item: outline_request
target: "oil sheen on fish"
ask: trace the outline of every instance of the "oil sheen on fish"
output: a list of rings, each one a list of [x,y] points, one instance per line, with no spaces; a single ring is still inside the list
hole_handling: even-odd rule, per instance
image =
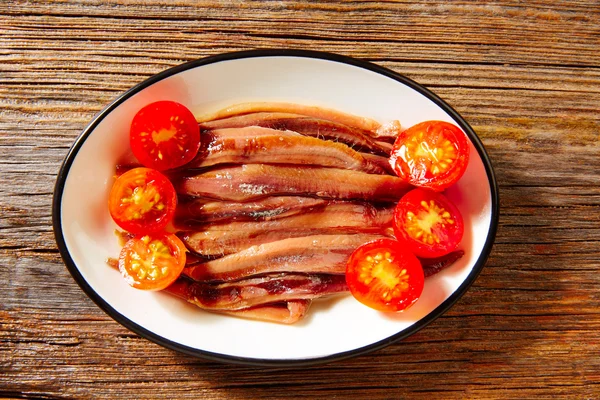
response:
[[[355,170],[375,174],[387,174],[386,169],[379,166],[387,161],[386,157],[372,155],[368,158],[344,144],[301,135],[295,132],[252,126],[248,127],[220,129],[204,133],[202,140],[206,144],[192,161],[185,168],[201,168],[224,164],[292,164],[329,167]],[[370,161],[374,157],[380,157],[381,163]]]
[[[297,195],[333,199],[356,200],[363,200],[380,202],[387,201],[398,201],[403,194],[410,188],[409,184],[394,176],[369,174],[363,172],[333,168],[306,167],[283,165],[249,164],[238,166],[224,167],[190,176],[185,176],[173,179],[175,187],[180,194],[221,200],[245,202],[255,200],[274,195]]]
[[[277,102],[249,102],[230,106],[224,109],[211,113],[196,116],[196,120],[200,123],[241,115],[257,112],[274,112],[298,114],[331,121],[372,132],[376,132],[381,127],[380,123],[372,119],[344,113],[336,110],[319,107],[291,103]]]
[[[274,272],[344,274],[348,258],[356,248],[365,243],[382,237],[381,235],[367,234],[349,235],[317,235],[285,239],[277,241],[254,246],[233,254],[214,260],[188,267],[184,269],[184,275],[198,281],[227,281],[243,279],[255,275]]]
[[[326,205],[328,201],[324,199],[298,196],[273,196],[250,202],[242,203],[230,201],[215,201],[197,198],[186,201],[180,201],[177,207],[175,219],[175,224],[183,227],[214,222],[239,221],[253,221],[270,220],[289,216],[304,212],[310,212]]]
[[[234,282],[214,284],[201,282],[195,282],[185,278],[180,278],[166,289],[164,291],[186,300],[191,303],[208,310],[223,311],[241,310],[260,305],[293,300],[310,300],[348,291],[344,275],[308,274],[294,274],[282,273],[266,275]]]
[[[289,238],[315,235],[365,233],[389,236],[393,217],[393,206],[379,207],[374,207],[368,204],[358,203],[341,202],[330,204],[311,213],[299,214],[283,218],[266,221],[234,222],[227,223],[202,225],[191,231],[180,232],[179,236],[190,249],[200,255],[211,257],[231,254],[253,246]]]
[[[232,311],[220,311],[219,313],[225,314],[241,318],[285,324],[292,324],[302,319],[306,314],[311,304],[311,300],[292,300],[288,301],[261,305],[249,308]]]
[[[293,131],[303,135],[331,141],[344,143],[352,148],[360,151],[389,156],[392,145],[385,142],[378,142],[371,137],[369,133],[363,130],[339,123],[323,119],[288,113],[266,112],[257,112],[206,122],[200,124],[201,130],[211,130],[227,128],[239,128],[251,126],[259,126],[284,131]]]

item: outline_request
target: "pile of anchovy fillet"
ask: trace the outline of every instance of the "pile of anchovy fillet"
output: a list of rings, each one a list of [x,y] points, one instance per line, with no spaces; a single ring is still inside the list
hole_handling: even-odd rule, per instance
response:
[[[284,103],[243,103],[203,116],[196,116],[201,132],[201,149],[193,161],[168,174],[178,193],[179,202],[174,223],[180,237],[190,251],[182,276],[165,291],[187,300],[203,309],[248,318],[283,323],[293,323],[304,317],[313,299],[346,292],[345,269],[350,254],[361,245],[375,239],[393,236],[392,221],[395,204],[412,187],[394,175],[389,164],[389,153],[401,127],[397,120],[383,125],[373,120],[318,107]],[[424,267],[426,275],[430,275],[461,256],[456,254],[443,260],[431,260]]]

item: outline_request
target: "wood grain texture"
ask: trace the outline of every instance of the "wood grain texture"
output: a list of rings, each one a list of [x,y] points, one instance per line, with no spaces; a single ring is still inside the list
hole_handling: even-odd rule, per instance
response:
[[[134,398],[272,399],[321,398],[365,399],[434,398],[541,398],[590,399],[600,397],[600,62],[600,1],[411,1],[172,1],[144,0],[12,1],[1,3],[0,9],[0,397],[42,399]],[[90,119],[116,96],[147,77],[182,62],[223,52],[253,48],[291,48],[330,51],[368,60],[397,71],[429,87],[459,111],[482,138],[494,165],[501,191],[500,225],[491,258],[472,288],[450,311],[414,336],[372,354],[318,367],[274,370],[227,365],[183,356],[138,337],[109,318],[84,295],[67,271],[58,254],[51,227],[51,201],[56,174],[71,144]]]

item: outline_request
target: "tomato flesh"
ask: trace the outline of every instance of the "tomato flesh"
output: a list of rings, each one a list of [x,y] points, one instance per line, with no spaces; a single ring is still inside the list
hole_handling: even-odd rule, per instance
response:
[[[470,148],[465,134],[455,125],[441,121],[426,121],[415,125],[402,132],[396,140],[391,153],[390,164],[398,176],[415,186],[429,188],[437,191],[441,191],[457,182],[464,173],[468,164]]]
[[[170,181],[160,172],[147,168],[140,167],[131,170],[118,177],[111,190],[109,197],[109,211],[114,221],[123,229],[134,234],[139,234],[155,232],[164,229],[174,217],[177,201],[176,191]]]
[[[199,149],[200,143],[200,136],[199,127],[194,116],[189,109],[179,103],[171,101],[159,101],[147,105],[138,112],[133,119],[130,130],[130,145],[135,156],[143,165],[161,171],[178,167],[187,163],[195,157]]]
[[[348,261],[346,271],[346,281],[353,296],[362,303],[376,310],[388,312],[396,312],[405,310],[415,303],[421,295],[424,285],[424,274],[419,260],[397,241],[390,239],[380,239],[363,245],[353,252]]]
[[[172,234],[150,234],[136,236],[127,242],[120,253],[119,262],[119,270],[129,285],[135,288],[143,290],[161,290],[167,287],[179,277],[185,265],[186,259],[186,248],[179,238]]]
[[[464,233],[464,226],[462,216],[457,207],[443,194],[423,189],[414,189],[401,198],[395,209],[394,216],[394,229],[396,236],[399,240],[404,241],[412,252],[419,257],[428,258],[438,257],[448,254],[457,248],[461,241]]]

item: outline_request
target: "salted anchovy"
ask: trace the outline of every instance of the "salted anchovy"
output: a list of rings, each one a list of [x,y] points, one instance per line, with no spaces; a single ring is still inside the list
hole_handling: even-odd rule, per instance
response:
[[[286,239],[254,246],[233,254],[208,262],[185,268],[183,273],[194,280],[203,281],[228,281],[242,279],[254,275],[270,272],[316,273],[345,274],[347,260],[354,250],[363,244],[382,237],[381,235],[358,234],[354,235],[317,235]]]
[[[394,143],[395,140],[402,131],[402,127],[399,121],[393,120],[387,123],[380,126],[375,132],[374,137],[379,140],[384,141],[390,143]]]
[[[311,300],[306,299],[300,300],[290,300],[282,302],[277,302],[270,304],[265,304],[238,310],[221,311],[217,310],[215,312],[226,314],[243,318],[257,320],[287,324],[292,324],[302,319],[306,314],[311,304]],[[181,287],[166,288],[164,291],[175,295],[181,297],[185,294],[180,291]],[[118,270],[118,260],[113,258],[108,258],[106,261],[109,266]],[[186,300],[188,298],[182,297]]]
[[[372,164],[376,165],[388,174],[393,176],[397,176],[390,163],[390,158],[368,153],[362,153],[363,158]]]
[[[393,206],[376,208],[369,205],[348,203],[343,202],[339,204],[332,204],[310,213],[299,214],[284,218],[257,222],[233,222],[221,224],[212,224],[203,226],[194,231],[178,233],[180,237],[191,250],[203,256],[219,256],[235,253],[244,249],[257,245],[289,238],[315,235],[330,234],[368,233],[388,236],[393,216]]]
[[[289,300],[291,301],[261,305],[250,308],[233,311],[221,311],[220,313],[242,318],[270,322],[285,324],[292,324],[302,319],[306,314],[311,304],[311,300]]]
[[[213,113],[196,116],[196,120],[200,123],[240,115],[248,114],[256,112],[276,112],[298,114],[336,122],[353,127],[369,131],[374,132],[381,127],[380,123],[372,119],[353,115],[330,109],[314,106],[280,102],[250,102],[233,105]]]
[[[464,250],[458,250],[445,255],[440,257],[434,258],[420,258],[424,273],[425,277],[431,276],[450,266],[460,259],[464,254]]]
[[[233,201],[251,201],[274,195],[296,195],[336,199],[381,201],[397,201],[411,186],[395,176],[368,174],[362,172],[330,168],[287,166],[280,166],[260,164],[249,164],[240,166],[225,167],[192,176],[186,176],[172,179],[179,194]]]
[[[177,207],[175,219],[177,225],[183,226],[201,223],[232,221],[253,221],[277,219],[297,214],[303,212],[309,212],[319,208],[327,204],[327,200],[315,198],[296,196],[276,196],[269,197],[252,202],[243,203],[227,201],[214,201],[198,198],[187,201],[180,201]]]
[[[210,130],[226,128],[238,128],[250,126],[259,126],[284,131],[294,131],[306,136],[343,143],[357,150],[388,156],[391,150],[391,144],[384,142],[378,142],[369,136],[373,133],[339,123],[322,119],[295,114],[271,112],[257,112],[201,123],[200,126],[201,130]]]
[[[386,174],[386,169],[366,159],[363,155],[344,144],[303,136],[295,132],[274,130],[274,129],[251,126],[240,128],[228,128],[216,130],[203,134],[203,142],[207,142],[206,148],[200,151],[194,160],[187,164],[185,168],[200,168],[223,164],[253,164],[260,163],[310,165],[348,169],[376,174]],[[373,156],[381,158],[384,162],[388,160],[381,156]]]
[[[181,278],[164,290],[204,309],[219,311],[241,310],[260,305],[284,301],[299,300],[309,300],[348,291],[344,275],[304,274],[287,274],[272,274],[230,283],[212,284],[192,281],[188,279]]]

